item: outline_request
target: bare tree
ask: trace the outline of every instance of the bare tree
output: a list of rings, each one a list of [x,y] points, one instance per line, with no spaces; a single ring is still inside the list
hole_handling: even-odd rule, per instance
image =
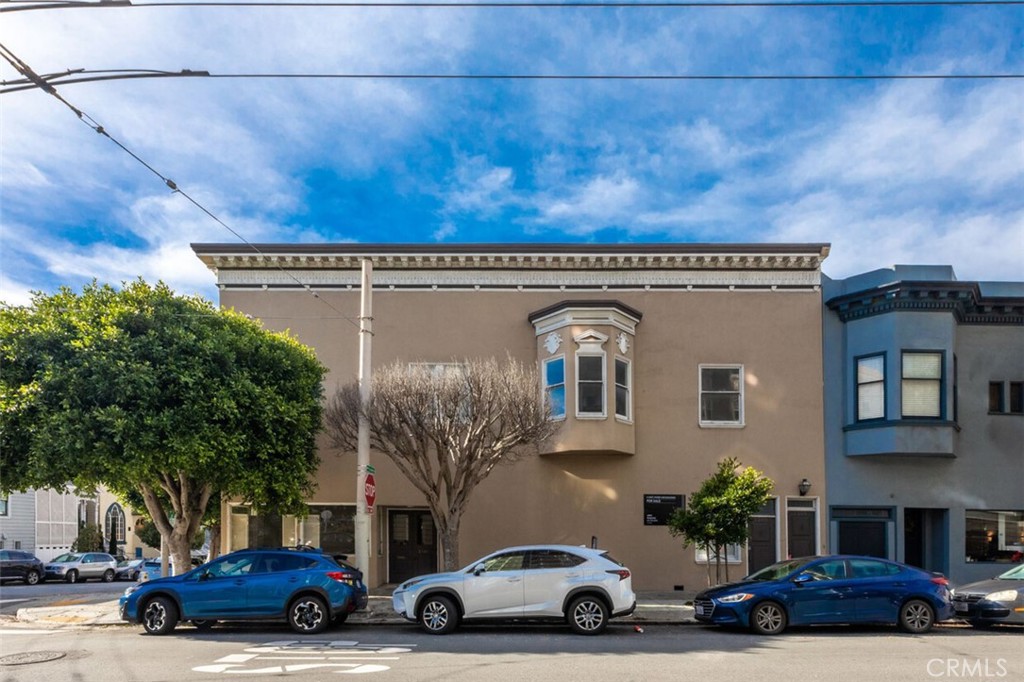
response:
[[[538,372],[509,357],[503,364],[494,359],[472,360],[444,366],[418,365],[398,362],[374,372],[371,397],[366,408],[372,448],[387,455],[404,475],[424,494],[439,535],[445,570],[458,569],[460,521],[474,489],[497,465],[512,463],[537,452],[537,446],[556,431],[560,423],[550,420],[548,407],[541,405]],[[329,401],[325,414],[326,429],[335,446],[350,453],[356,449],[360,400],[357,382],[341,387]]]

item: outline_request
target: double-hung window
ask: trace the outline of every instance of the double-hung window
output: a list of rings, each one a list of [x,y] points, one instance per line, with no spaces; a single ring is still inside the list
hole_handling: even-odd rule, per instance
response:
[[[586,355],[578,353],[576,357],[577,367],[577,415],[587,417],[605,417],[605,355]]]
[[[902,355],[902,380],[901,385],[902,417],[907,418],[941,418],[943,414],[942,406],[943,352],[919,352],[904,351]]]
[[[856,421],[862,421],[876,419],[883,419],[885,415],[885,354],[856,358],[857,386],[857,404]]]
[[[742,426],[744,422],[743,407],[743,365],[700,365],[700,425],[705,426]]]
[[[629,361],[621,358],[615,358],[615,413],[616,417],[627,420],[631,418],[631,367]]]
[[[550,413],[551,419],[564,419],[566,414],[565,356],[544,360],[544,374],[545,396]]]

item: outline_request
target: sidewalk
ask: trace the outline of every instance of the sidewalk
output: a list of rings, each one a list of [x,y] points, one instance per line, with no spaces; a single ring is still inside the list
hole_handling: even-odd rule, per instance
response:
[[[128,625],[118,617],[118,600],[92,604],[43,607],[19,609],[15,618],[21,624],[35,624],[41,628]],[[612,623],[631,623],[637,625],[672,624],[691,624],[695,622],[691,599],[682,592],[638,592],[637,610],[631,616],[613,620]],[[354,625],[381,625],[409,623],[393,611],[389,590],[372,589],[367,609],[350,615],[347,624]]]

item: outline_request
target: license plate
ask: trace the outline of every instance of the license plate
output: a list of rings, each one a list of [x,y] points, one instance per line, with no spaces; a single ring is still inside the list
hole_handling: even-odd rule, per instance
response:
[[[704,615],[704,607],[701,605],[696,605],[695,608],[695,614],[698,615]]]
[[[955,612],[968,612],[968,604],[966,603],[957,602],[953,604]]]

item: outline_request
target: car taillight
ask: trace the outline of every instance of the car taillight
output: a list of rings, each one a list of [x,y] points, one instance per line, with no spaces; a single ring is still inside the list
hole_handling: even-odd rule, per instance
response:
[[[930,581],[935,584],[940,585],[947,586],[949,585],[949,581],[946,577],[942,576],[931,577]]]
[[[356,582],[354,574],[348,572],[338,571],[332,571],[327,573],[328,577],[339,582],[342,582],[353,586]]]
[[[624,580],[630,577],[630,571],[625,569],[618,570],[610,570],[606,571],[607,573],[619,576],[620,581]]]

